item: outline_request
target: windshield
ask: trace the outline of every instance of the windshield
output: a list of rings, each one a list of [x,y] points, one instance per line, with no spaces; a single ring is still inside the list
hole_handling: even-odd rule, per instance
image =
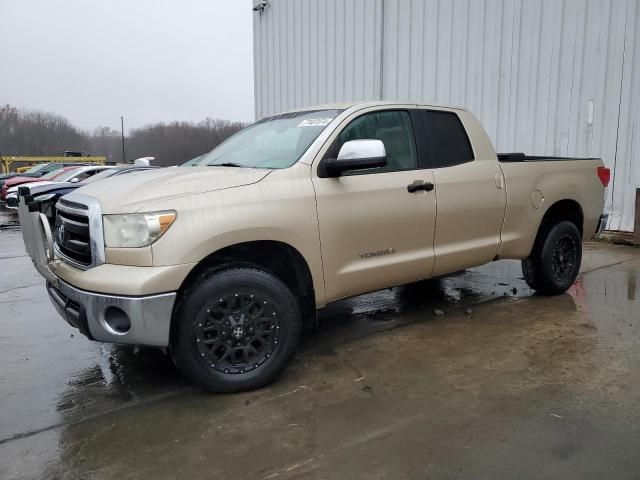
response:
[[[80,182],[78,182],[84,185],[90,183],[112,176],[122,169],[106,169],[103,171],[95,174],[91,176]]]
[[[178,166],[191,166],[198,165],[201,159],[204,155],[200,155],[183,163]]]
[[[260,168],[280,169],[289,167],[297,162],[311,144],[340,111],[336,110],[317,110],[284,114],[264,119],[237,133],[210,152],[202,156],[196,166],[210,166],[221,165]]]
[[[48,164],[38,164],[34,166],[33,166],[24,172],[25,173],[36,173],[43,169],[47,167]]]
[[[78,174],[79,170],[74,168],[74,169],[67,170],[61,173],[59,172],[51,172],[55,175],[53,177],[49,177],[61,182],[67,181]],[[48,177],[49,173],[45,176]]]
[[[39,178],[42,180],[51,179],[52,179],[64,173],[65,171],[66,170],[57,169],[52,171],[51,171]]]

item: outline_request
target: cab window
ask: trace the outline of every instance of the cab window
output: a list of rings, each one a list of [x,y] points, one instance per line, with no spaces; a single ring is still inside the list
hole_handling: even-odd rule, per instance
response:
[[[466,132],[457,114],[452,112],[424,110],[421,114],[427,139],[428,149],[428,166],[432,168],[439,168],[462,164],[474,160],[474,155]]]
[[[354,172],[350,174],[367,174],[418,169],[418,165],[416,147],[411,116],[407,111],[396,110],[398,111],[380,111],[365,114],[357,118],[347,125],[338,136],[326,156],[336,158],[342,145],[348,141],[362,139],[376,139],[382,141],[385,147],[387,158],[387,163],[386,167]]]

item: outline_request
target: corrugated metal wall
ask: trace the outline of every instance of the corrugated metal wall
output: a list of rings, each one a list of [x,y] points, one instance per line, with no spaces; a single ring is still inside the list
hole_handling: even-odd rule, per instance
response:
[[[481,120],[499,151],[523,151],[534,155],[601,156],[615,172],[606,205],[613,213],[609,228],[632,231],[635,189],[640,183],[640,160],[636,146],[640,116],[640,35],[635,34],[640,22],[639,0],[270,0],[271,6],[254,17],[256,112],[257,118],[286,109],[315,104],[380,98],[462,105],[474,112]]]
[[[382,5],[380,1],[362,0],[328,0],[316,1],[294,0],[274,0],[264,12],[255,14],[254,25],[254,57],[256,118],[299,106],[333,102],[346,99],[354,100],[379,98],[380,82],[381,34]]]
[[[624,28],[625,32],[623,73],[621,80],[620,113],[617,132],[618,138],[616,148],[613,190],[613,203],[614,213],[619,213],[619,222],[613,222],[613,228],[629,231],[633,230],[635,195],[635,189],[640,187],[640,152],[638,144],[640,140],[640,3],[636,0],[628,0],[628,5]]]

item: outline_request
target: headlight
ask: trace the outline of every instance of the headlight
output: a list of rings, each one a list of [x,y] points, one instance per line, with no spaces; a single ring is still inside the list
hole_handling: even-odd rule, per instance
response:
[[[134,214],[104,215],[103,217],[104,239],[106,247],[127,247],[131,248],[148,246],[154,242],[167,230],[176,218],[176,213],[173,211],[149,212],[148,213]]]

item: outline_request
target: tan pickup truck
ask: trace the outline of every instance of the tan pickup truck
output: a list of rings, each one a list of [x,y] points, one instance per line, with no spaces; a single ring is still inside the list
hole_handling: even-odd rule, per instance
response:
[[[446,274],[500,259],[522,259],[524,278],[533,289],[546,294],[562,293],[574,282],[581,263],[582,242],[602,227],[604,194],[610,173],[601,160],[526,157],[522,154],[497,154],[479,122],[465,109],[425,105],[375,102],[310,108],[269,117],[250,126],[200,158],[196,165],[143,172],[93,183],[59,199],[56,220],[51,229],[37,199],[22,191],[19,207],[26,248],[44,277],[54,306],[67,322],[95,341],[166,347],[183,373],[212,392],[253,389],[272,382],[293,358],[305,322],[313,321],[316,309],[341,298]]]

